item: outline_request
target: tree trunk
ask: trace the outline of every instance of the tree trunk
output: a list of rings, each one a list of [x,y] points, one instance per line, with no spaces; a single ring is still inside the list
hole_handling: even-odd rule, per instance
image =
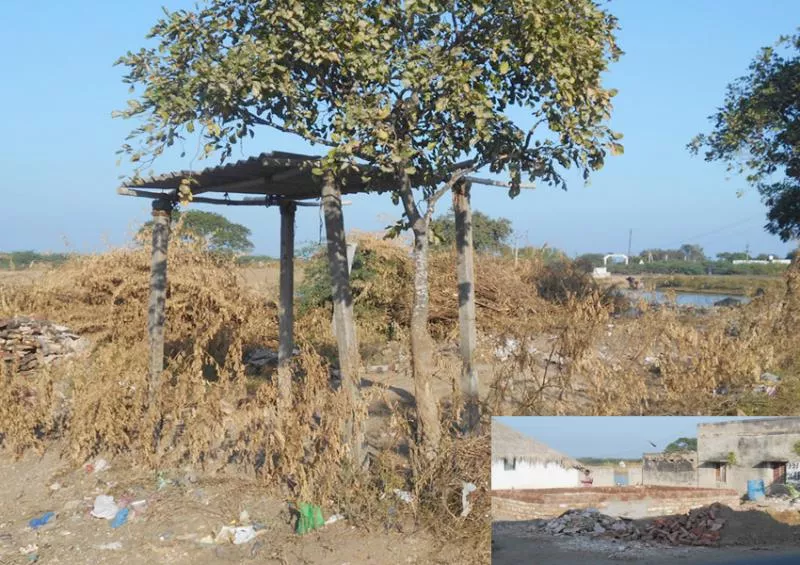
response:
[[[352,293],[350,287],[346,240],[344,222],[341,206],[341,193],[332,173],[326,173],[322,189],[322,198],[327,240],[327,248],[332,287],[332,295],[334,307],[334,326],[337,342],[342,384],[351,404],[351,412],[345,431],[345,440],[350,446],[354,464],[360,468],[366,464],[365,423],[359,416],[362,400],[359,387],[360,381],[359,373],[360,359],[354,322]]]
[[[410,327],[412,366],[417,413],[417,440],[425,457],[430,460],[435,457],[442,437],[442,431],[437,403],[431,388],[433,373],[433,342],[428,329],[429,301],[428,272],[428,236],[429,218],[421,216],[414,200],[410,179],[404,172],[401,176],[401,198],[407,215],[411,223],[414,236],[414,293]]]
[[[414,300],[411,317],[410,331],[412,355],[412,364],[418,420],[418,438],[427,457],[432,458],[435,454],[441,440],[442,433],[437,404],[431,388],[431,383],[433,376],[433,342],[428,329],[429,303],[428,272],[428,254],[427,221],[424,231],[420,233],[415,230],[414,251]]]

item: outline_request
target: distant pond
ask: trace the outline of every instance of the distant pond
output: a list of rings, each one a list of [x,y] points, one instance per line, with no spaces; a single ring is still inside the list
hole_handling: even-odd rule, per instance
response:
[[[674,295],[675,304],[679,306],[686,306],[701,307],[705,308],[712,307],[719,301],[730,298],[737,301],[742,304],[746,304],[750,301],[749,297],[736,295],[681,292],[676,292]],[[659,291],[646,291],[622,290],[625,296],[634,301],[641,300],[650,303],[655,303],[660,304],[669,302],[667,293]]]

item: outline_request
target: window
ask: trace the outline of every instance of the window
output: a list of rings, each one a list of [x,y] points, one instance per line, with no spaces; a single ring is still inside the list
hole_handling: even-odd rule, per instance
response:
[[[512,471],[515,470],[516,464],[515,466],[516,462],[515,458],[511,459],[511,460],[503,458],[504,466],[504,470],[508,471]]]
[[[727,483],[726,475],[727,465],[724,463],[719,462],[714,464],[715,472],[715,476],[716,482],[721,483]]]

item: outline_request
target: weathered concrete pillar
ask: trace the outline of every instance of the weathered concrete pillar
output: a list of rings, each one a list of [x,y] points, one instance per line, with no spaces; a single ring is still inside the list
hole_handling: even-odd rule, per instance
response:
[[[472,432],[480,421],[480,409],[478,389],[478,377],[474,362],[476,343],[476,315],[474,277],[474,258],[472,228],[472,219],[470,203],[470,183],[462,181],[453,188],[453,205],[455,217],[459,307],[460,351],[462,359],[461,387],[464,398],[464,411],[462,417],[462,425],[467,433]]]
[[[327,250],[332,286],[332,293],[334,309],[334,330],[337,342],[342,385],[349,397],[353,410],[348,428],[345,433],[346,438],[352,449],[356,465],[362,465],[365,459],[364,436],[363,424],[355,425],[357,417],[355,410],[360,405],[359,378],[360,359],[357,342],[353,312],[353,302],[349,279],[346,241],[340,190],[332,173],[328,172],[325,176],[322,188],[322,198],[327,240]]]
[[[152,406],[160,385],[160,376],[164,367],[164,335],[167,281],[167,268],[168,246],[170,232],[171,214],[173,206],[172,202],[162,199],[153,201],[152,206],[153,226],[152,243],[150,295],[148,309],[149,367],[150,380],[149,385],[149,399]]]
[[[280,204],[281,224],[280,262],[279,319],[278,378],[279,394],[283,405],[287,408],[291,406],[291,382],[292,376],[288,366],[294,349],[293,330],[294,264],[294,237],[296,206],[295,202],[284,202]]]

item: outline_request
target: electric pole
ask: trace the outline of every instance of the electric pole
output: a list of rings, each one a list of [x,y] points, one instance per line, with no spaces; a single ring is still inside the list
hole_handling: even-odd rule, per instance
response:
[[[628,257],[630,257],[631,253],[632,232],[632,229],[629,230],[628,248],[627,253]]]

